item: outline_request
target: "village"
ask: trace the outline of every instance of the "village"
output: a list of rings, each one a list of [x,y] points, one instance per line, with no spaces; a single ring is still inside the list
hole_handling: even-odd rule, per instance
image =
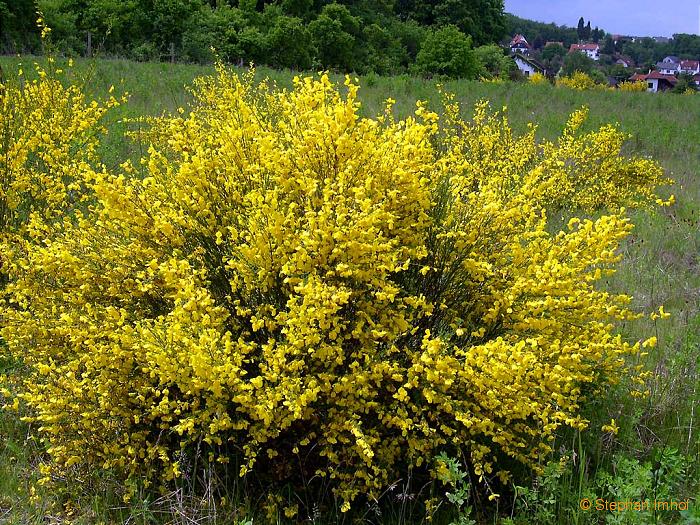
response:
[[[665,57],[650,68],[645,68],[640,64],[636,64],[632,58],[616,52],[606,54],[600,42],[583,42],[571,44],[566,50],[563,42],[548,41],[538,50],[521,34],[515,34],[507,47],[512,58],[523,76],[528,77],[537,72],[553,79],[562,73],[564,57],[576,54],[582,55],[595,73],[605,75],[605,80],[609,86],[615,88],[621,81],[636,82],[646,82],[647,91],[655,93],[672,90],[682,83],[684,89],[700,89],[700,60],[686,59],[671,55]],[[626,37],[619,35],[610,35],[614,45],[626,38],[632,40],[640,37]],[[542,60],[542,56],[561,57],[561,61],[551,61],[548,65]]]

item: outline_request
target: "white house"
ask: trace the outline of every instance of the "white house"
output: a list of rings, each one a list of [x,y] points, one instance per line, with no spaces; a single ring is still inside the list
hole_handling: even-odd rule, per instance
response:
[[[662,75],[675,75],[679,73],[681,69],[681,65],[680,60],[673,56],[665,57],[662,62],[657,63],[655,67]]]
[[[519,54],[514,54],[513,59],[517,66],[524,76],[528,77],[535,73],[544,73],[544,68],[534,60],[528,58],[523,55]]]
[[[526,56],[530,54],[531,47],[530,45],[524,36],[520,34],[516,34],[511,41],[510,46],[511,54],[515,54],[518,53]]]
[[[694,60],[682,60],[680,63],[680,72],[685,74],[694,75],[700,73],[700,61]]]
[[[570,48],[569,53],[576,52],[581,52],[585,54],[590,58],[594,60],[599,60],[600,48],[599,44],[593,43],[587,43],[585,44],[572,44]]]
[[[645,75],[641,74],[635,74],[629,80],[634,82],[641,81],[645,82],[647,85],[647,91],[655,93],[661,91],[665,91],[674,87],[678,80],[672,75],[667,75],[663,74],[658,71],[653,71]]]

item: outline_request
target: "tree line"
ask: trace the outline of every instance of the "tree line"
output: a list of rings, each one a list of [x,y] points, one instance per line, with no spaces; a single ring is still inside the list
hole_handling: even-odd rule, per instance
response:
[[[500,42],[507,34],[503,0],[335,0],[58,0],[12,0],[0,0],[0,46],[3,52],[38,52],[41,44],[36,26],[37,6],[51,29],[52,43],[59,51],[68,55],[84,55],[87,51],[87,33],[91,35],[92,50],[108,55],[140,60],[155,60],[167,58],[173,50],[179,61],[209,63],[218,56],[226,61],[263,64],[275,67],[300,69],[323,68],[364,73],[392,74],[406,72],[440,73],[450,76],[476,76],[474,47]]]

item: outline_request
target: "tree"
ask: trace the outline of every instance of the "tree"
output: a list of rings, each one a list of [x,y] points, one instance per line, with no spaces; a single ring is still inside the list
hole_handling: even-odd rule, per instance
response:
[[[592,33],[591,38],[592,42],[599,43],[601,36],[601,32],[597,26],[596,26]]]
[[[310,37],[309,32],[300,18],[281,16],[276,21],[267,38],[268,51],[267,55],[270,65],[278,67],[300,69],[309,69],[312,64],[312,52],[310,46]]]
[[[686,74],[681,74],[678,78],[677,84],[673,87],[672,91],[673,93],[682,94],[688,91],[693,89],[693,76]]]
[[[312,13],[313,5],[314,4],[313,0],[282,0],[281,5],[283,10],[286,14],[294,17],[305,18]]]
[[[479,64],[472,48],[472,38],[465,35],[454,25],[449,25],[430,32],[427,37],[417,57],[417,70],[424,75],[442,75],[454,78],[461,78],[474,79],[479,75]]]
[[[614,55],[616,51],[614,42],[611,36],[609,34],[604,38],[601,53],[609,55]]]
[[[548,41],[562,42],[566,48],[579,41],[576,28],[564,26],[559,26],[553,23],[547,24],[517,17],[511,14],[506,14],[505,18],[506,28],[506,33],[509,35],[519,34],[528,35],[535,35],[540,34],[545,42]]]
[[[619,82],[626,81],[630,78],[630,73],[629,69],[619,64],[614,64],[608,68],[608,76],[615,78]]]
[[[584,30],[584,40],[588,41],[589,39],[590,41],[591,35],[592,33],[590,20],[589,20]]]
[[[585,38],[585,22],[583,17],[581,17],[578,22],[577,31],[578,36],[579,40],[584,40]]]
[[[473,50],[482,70],[482,74],[485,73],[492,78],[502,78],[507,79],[513,62],[511,58],[505,56],[503,50],[499,45],[481,46]]]
[[[580,52],[572,52],[565,56],[563,63],[563,75],[570,76],[577,71],[590,75],[595,66],[595,62],[585,54]]]
[[[543,48],[545,44],[544,40],[541,34],[537,34],[533,42],[533,47],[535,50],[539,50]]]
[[[0,0],[0,52],[30,52],[38,50],[39,44],[38,29],[36,23],[37,17],[35,4],[34,0]]]
[[[336,68],[345,71],[350,71],[356,69],[358,65],[356,61],[356,36],[359,32],[360,22],[358,18],[352,16],[349,10],[343,5],[333,3],[325,6],[316,20],[309,24],[309,31],[317,51],[317,57],[323,67]]]
[[[504,0],[471,0],[467,2],[463,0],[401,0],[396,4],[395,11],[402,19],[413,19],[424,25],[432,25],[443,26],[451,24],[455,25],[464,33],[471,36],[474,42],[479,45],[497,42],[502,38],[506,31],[504,13]]]
[[[405,50],[402,46],[398,36],[392,34],[389,28],[382,27],[378,24],[374,23],[364,27],[362,34],[362,39],[364,43],[363,49],[364,53],[362,59],[366,69],[380,74],[390,74],[400,71],[402,62],[406,62]]]
[[[540,57],[544,60],[551,60],[553,57],[558,56],[562,58],[566,56],[567,52],[565,48],[558,44],[550,44],[543,49]]]

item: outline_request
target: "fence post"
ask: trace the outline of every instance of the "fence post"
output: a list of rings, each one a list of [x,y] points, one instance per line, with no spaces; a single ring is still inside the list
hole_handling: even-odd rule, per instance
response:
[[[173,65],[175,62],[175,44],[176,43],[172,42],[170,44],[170,60]]]
[[[91,31],[87,31],[87,47],[86,54],[88,58],[91,58],[92,54],[92,38]]]

